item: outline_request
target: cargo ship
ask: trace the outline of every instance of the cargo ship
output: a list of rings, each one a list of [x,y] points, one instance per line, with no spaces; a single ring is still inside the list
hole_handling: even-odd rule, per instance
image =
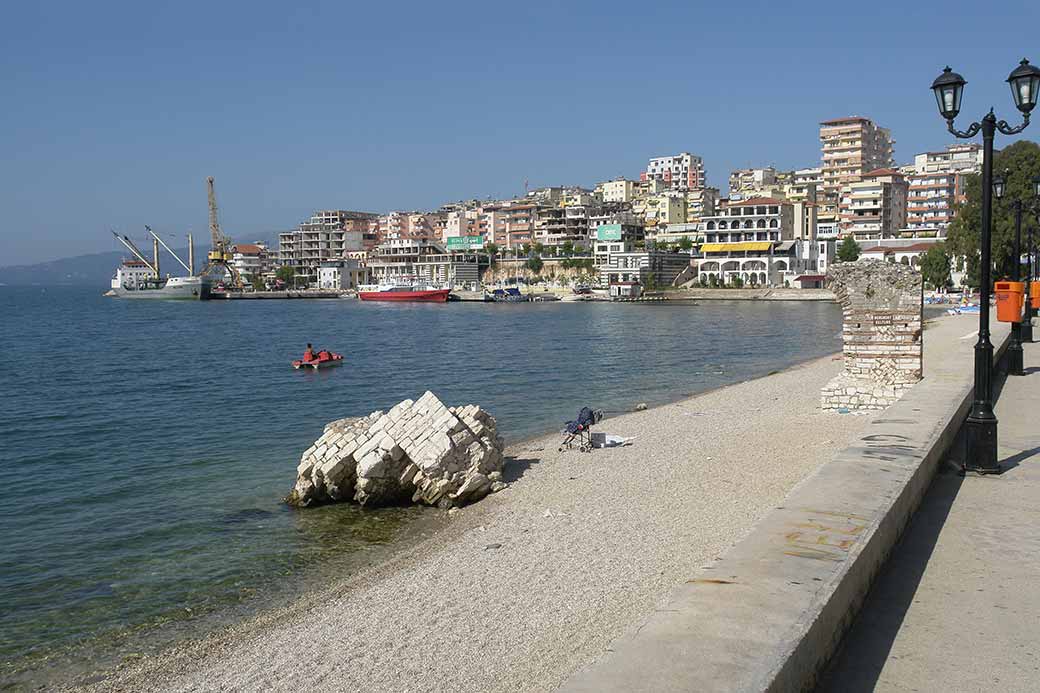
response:
[[[114,237],[128,249],[135,259],[122,261],[111,281],[110,288],[106,295],[122,298],[139,299],[172,299],[205,300],[211,296],[212,278],[205,274],[196,275],[193,270],[194,266],[193,245],[189,234],[189,259],[187,264],[181,259],[146,225],[147,230],[153,237],[153,256],[150,261],[126,235],[121,236],[113,231]],[[162,276],[160,271],[158,249],[160,243],[188,272],[188,276]]]
[[[447,288],[437,288],[430,285],[416,284],[389,284],[359,286],[358,298],[363,301],[431,302],[446,302],[451,290]]]

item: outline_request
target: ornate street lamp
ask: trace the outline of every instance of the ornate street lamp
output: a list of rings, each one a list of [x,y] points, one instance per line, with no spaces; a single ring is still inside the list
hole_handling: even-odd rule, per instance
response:
[[[1007,354],[1009,375],[1024,376],[1024,358],[1022,346],[1023,337],[1022,332],[1024,324],[1020,321],[1011,323],[1011,338]],[[1023,204],[1021,199],[1015,199],[1012,203],[1015,214],[1015,233],[1013,251],[1013,264],[1012,279],[1015,283],[1020,281],[1021,237],[1021,227]],[[1001,176],[996,176],[993,181],[993,194],[998,200],[1002,200],[1005,190],[1005,178]],[[1010,176],[1010,170],[1005,168],[1005,175]]]
[[[972,138],[982,131],[984,150],[982,181],[982,208],[980,250],[980,317],[978,337],[974,355],[974,391],[973,404],[965,425],[966,441],[965,469],[981,473],[1000,473],[1002,470],[997,460],[997,420],[993,411],[992,390],[993,347],[991,342],[989,325],[991,281],[991,247],[993,172],[993,140],[997,130],[1008,135],[1018,134],[1028,126],[1030,113],[1036,104],[1040,82],[1040,71],[1025,60],[1006,78],[1013,92],[1016,107],[1023,115],[1023,123],[1012,128],[1004,119],[998,122],[992,110],[979,122],[973,122],[965,132],[954,128],[954,120],[960,111],[962,95],[966,80],[947,66],[932,85],[939,111],[947,123],[949,132],[959,138]]]
[[[993,183],[993,191],[994,197],[999,200],[1003,199],[1005,187],[1005,181],[1003,177],[998,175],[994,178]]]

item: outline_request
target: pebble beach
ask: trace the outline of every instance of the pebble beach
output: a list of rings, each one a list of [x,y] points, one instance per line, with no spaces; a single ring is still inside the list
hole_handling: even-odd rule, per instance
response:
[[[764,377],[711,391],[668,405],[606,419],[595,430],[632,438],[629,446],[585,452],[556,450],[562,437],[554,433],[507,448],[507,489],[444,517],[426,540],[398,551],[388,559],[303,596],[295,602],[201,640],[127,664],[108,676],[91,678],[80,690],[103,691],[296,691],[550,691],[587,664],[701,566],[709,564],[742,537],[800,481],[850,443],[865,426],[869,417],[822,413],[819,389],[841,370],[840,356],[828,356]]]

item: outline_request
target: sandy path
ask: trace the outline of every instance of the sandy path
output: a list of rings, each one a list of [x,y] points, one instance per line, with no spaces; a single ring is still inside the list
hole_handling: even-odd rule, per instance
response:
[[[598,430],[637,437],[632,447],[557,454],[558,435],[514,447],[511,474],[520,478],[510,488],[456,514],[430,543],[276,613],[271,613],[221,636],[151,659],[93,687],[98,690],[264,691],[549,691],[586,663],[700,566],[710,562],[741,537],[800,480],[852,441],[868,417],[825,415],[818,410],[819,389],[840,370],[840,362],[827,357],[777,374],[643,412],[629,414],[601,423]]]

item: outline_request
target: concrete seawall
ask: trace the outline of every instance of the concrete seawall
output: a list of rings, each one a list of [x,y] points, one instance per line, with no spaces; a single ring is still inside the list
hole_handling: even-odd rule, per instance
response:
[[[794,691],[810,689],[857,612],[875,576],[926,491],[940,461],[949,452],[971,405],[975,316],[957,316],[936,320],[924,333],[924,379],[889,409],[871,419],[864,435],[796,487],[781,506],[772,511],[718,561],[698,570],[691,565],[690,577],[646,619],[635,625],[593,664],[575,675],[559,689],[568,693],[616,691]],[[1007,346],[1008,325],[994,325],[995,360],[1000,360]]]

